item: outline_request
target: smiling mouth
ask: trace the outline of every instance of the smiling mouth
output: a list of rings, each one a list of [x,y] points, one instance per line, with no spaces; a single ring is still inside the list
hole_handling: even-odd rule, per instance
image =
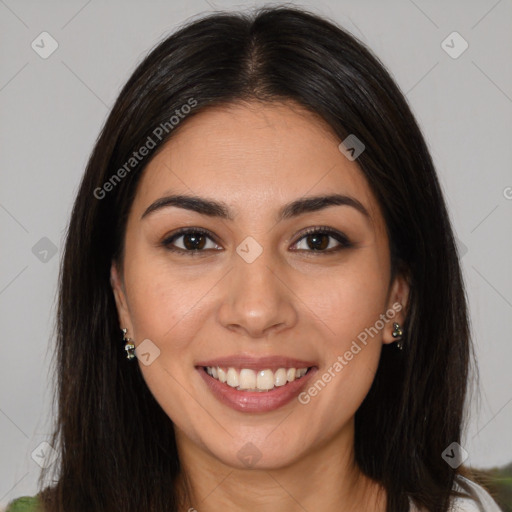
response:
[[[267,392],[282,387],[303,377],[313,368],[311,367],[296,368],[292,367],[287,368],[285,367],[279,368],[274,371],[270,369],[255,370],[250,368],[242,368],[211,366],[202,366],[204,372],[214,379],[238,391],[257,392]]]

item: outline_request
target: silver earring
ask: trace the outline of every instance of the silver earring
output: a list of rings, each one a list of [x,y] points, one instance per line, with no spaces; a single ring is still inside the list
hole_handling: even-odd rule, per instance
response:
[[[393,330],[392,334],[393,338],[398,338],[402,336],[403,332],[399,324],[395,322],[394,324],[393,322]],[[397,347],[399,350],[403,350],[403,340],[399,339],[396,344],[397,344]]]
[[[135,358],[135,352],[134,354],[135,346],[132,341],[131,338],[127,337],[127,330],[128,329],[124,328],[122,329],[123,335],[123,340],[125,344],[124,348],[126,352],[126,356],[128,360],[131,360]]]

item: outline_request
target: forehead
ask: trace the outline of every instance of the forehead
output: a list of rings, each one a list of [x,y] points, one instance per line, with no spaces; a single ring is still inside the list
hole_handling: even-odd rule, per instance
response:
[[[378,206],[364,175],[356,162],[348,160],[338,149],[340,139],[322,119],[294,103],[269,103],[253,102],[208,108],[185,120],[178,130],[146,167],[138,187],[134,208],[140,210],[163,195],[173,193],[207,196],[231,205],[234,212],[242,216],[249,212],[261,212],[266,207],[273,208],[302,196],[336,193],[354,196],[367,208],[373,220],[380,215]]]

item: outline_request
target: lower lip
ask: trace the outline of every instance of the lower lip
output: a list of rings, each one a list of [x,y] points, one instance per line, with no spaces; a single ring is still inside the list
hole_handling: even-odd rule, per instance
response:
[[[210,390],[218,400],[234,409],[239,411],[256,413],[261,412],[268,412],[280,408],[298,396],[307,383],[317,370],[315,367],[311,368],[308,373],[299,379],[289,382],[283,386],[273,388],[272,390],[259,392],[249,391],[240,391],[214,378],[207,374],[203,367],[198,367],[197,369]]]

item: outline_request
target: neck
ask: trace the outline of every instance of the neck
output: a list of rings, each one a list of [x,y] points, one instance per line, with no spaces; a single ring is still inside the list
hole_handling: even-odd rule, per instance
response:
[[[249,512],[264,510],[268,512],[323,510],[321,512],[358,512],[362,510],[369,512],[386,512],[385,490],[376,482],[363,475],[354,460],[354,430],[352,421],[337,437],[320,446],[316,446],[309,452],[284,467],[260,469],[253,468],[239,469],[227,465],[193,443],[182,433],[177,430],[177,440],[182,470],[178,485],[178,492],[183,498],[183,512],[193,511],[208,512],[218,511],[231,512],[242,510]]]

